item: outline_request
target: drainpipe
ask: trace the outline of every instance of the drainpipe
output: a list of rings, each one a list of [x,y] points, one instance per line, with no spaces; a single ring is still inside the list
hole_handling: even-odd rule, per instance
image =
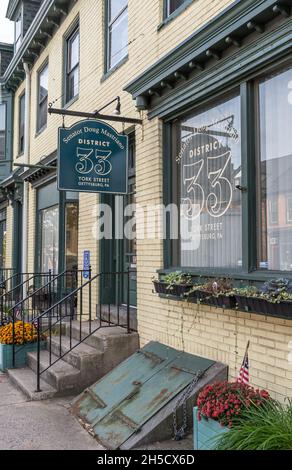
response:
[[[24,135],[25,139],[24,146],[24,164],[29,164],[30,142],[30,106],[31,84],[31,75],[28,63],[24,62],[23,64],[25,73],[26,80],[25,87],[25,122]],[[28,182],[24,182],[23,191],[23,218],[22,223],[23,227],[22,232],[22,272],[25,273],[27,272],[27,266],[28,232]]]

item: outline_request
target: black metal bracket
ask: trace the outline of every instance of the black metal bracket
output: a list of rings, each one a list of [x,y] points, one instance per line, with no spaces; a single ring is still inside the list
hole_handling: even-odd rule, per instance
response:
[[[61,109],[54,108],[49,106],[48,111],[49,115],[54,114],[65,116],[69,116],[80,117],[86,119],[101,119],[99,120],[118,122],[125,123],[138,124],[142,125],[143,121],[140,119],[124,117],[120,116],[116,116],[100,114],[98,111],[93,113],[91,113],[76,111]]]

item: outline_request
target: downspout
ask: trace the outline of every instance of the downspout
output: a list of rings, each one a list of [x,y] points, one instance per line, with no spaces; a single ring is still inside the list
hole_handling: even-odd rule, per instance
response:
[[[25,74],[25,115],[24,138],[24,155],[23,160],[24,164],[29,164],[30,144],[30,107],[31,85],[31,75],[28,62],[23,63]],[[23,218],[22,223],[23,227],[22,234],[22,273],[27,273],[28,268],[27,264],[28,258],[27,254],[28,246],[28,188],[28,182],[24,181],[23,186]]]

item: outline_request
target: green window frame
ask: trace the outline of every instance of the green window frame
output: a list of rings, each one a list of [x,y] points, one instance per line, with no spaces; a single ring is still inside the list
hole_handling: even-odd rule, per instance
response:
[[[242,265],[240,270],[217,268],[200,268],[195,266],[188,268],[180,265],[179,240],[170,240],[170,221],[166,220],[166,239],[164,243],[164,267],[163,272],[178,270],[191,271],[194,275],[213,276],[220,275],[229,276],[235,279],[248,279],[260,282],[271,277],[280,276],[292,277],[292,270],[270,269],[262,267],[264,263],[260,263],[259,223],[260,225],[259,208],[260,195],[259,190],[260,181],[259,164],[260,159],[259,140],[260,112],[259,107],[259,81],[275,74],[280,74],[288,68],[292,70],[291,61],[282,62],[267,66],[264,70],[248,78],[239,84],[229,84],[228,93],[235,93],[239,89],[241,105],[241,123],[242,195]],[[224,93],[220,92],[209,97],[186,112],[176,113],[175,117],[170,117],[164,124],[164,133],[163,137],[164,143],[164,202],[166,206],[177,201],[178,190],[177,163],[174,157],[177,151],[173,130],[176,120],[184,117],[192,111],[196,111],[202,106],[212,106]],[[286,201],[288,213],[288,201]],[[171,162],[169,159],[171,154]]]

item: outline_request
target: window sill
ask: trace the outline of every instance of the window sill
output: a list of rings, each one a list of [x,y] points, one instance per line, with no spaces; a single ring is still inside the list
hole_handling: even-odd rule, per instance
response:
[[[248,282],[252,281],[256,283],[262,283],[272,279],[285,277],[292,280],[292,272],[266,271],[260,271],[260,270],[247,273],[240,271],[228,272],[225,270],[210,271],[204,270],[196,270],[191,268],[187,268],[177,267],[178,268],[161,269],[156,271],[159,276],[170,273],[180,271],[189,274],[195,278],[201,278],[205,279],[216,278],[227,278],[239,282],[244,281]]]
[[[167,17],[158,25],[157,30],[158,32],[166,26],[175,19],[184,11],[193,3],[193,0],[187,0],[185,3],[175,10],[172,14]]]
[[[35,138],[39,137],[47,128],[47,125],[44,126],[35,133]]]
[[[79,96],[79,94],[78,94],[65,104],[65,102],[63,105],[63,109],[69,109],[77,100],[78,102]]]
[[[129,56],[127,55],[122,59],[113,67],[105,73],[102,77],[100,81],[100,83],[103,83],[105,81],[121,67],[129,60]]]

